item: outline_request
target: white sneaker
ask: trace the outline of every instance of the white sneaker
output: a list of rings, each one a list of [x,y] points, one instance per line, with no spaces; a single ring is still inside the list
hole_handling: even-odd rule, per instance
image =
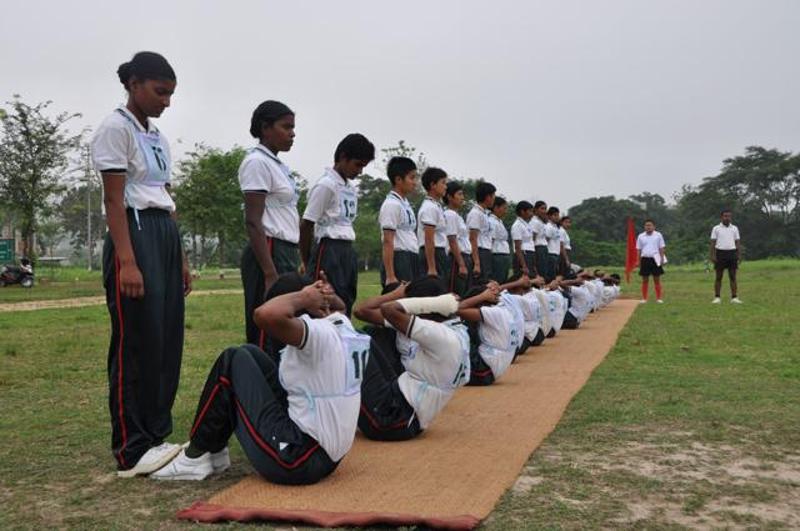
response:
[[[661,299],[657,299],[656,303],[657,302],[658,304],[662,304],[665,302]]]
[[[743,304],[743,300],[742,302],[738,297],[735,297],[731,299],[731,303],[734,304]]]
[[[150,477],[159,480],[189,480],[198,481],[203,480],[210,475],[214,473],[214,468],[212,463],[211,454],[207,452],[196,458],[189,458],[182,449],[178,455],[170,462],[162,468],[150,474]]]
[[[720,304],[721,302],[721,301],[720,297],[716,297],[712,300],[712,304]]]
[[[641,299],[639,302],[639,304],[646,304],[647,302],[647,300],[645,299]]]
[[[139,460],[133,468],[117,472],[118,477],[125,478],[135,477],[137,475],[145,475],[160,469],[174,458],[181,450],[181,445],[165,442],[158,446],[149,449]]]
[[[219,473],[224,471],[230,468],[231,464],[228,447],[224,447],[220,452],[210,454],[211,459],[214,473]]]

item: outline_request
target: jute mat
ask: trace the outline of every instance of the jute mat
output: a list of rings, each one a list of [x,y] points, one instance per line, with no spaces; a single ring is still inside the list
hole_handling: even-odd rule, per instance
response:
[[[316,485],[292,487],[271,484],[255,476],[251,476],[213,496],[208,502],[200,502],[178,513],[179,518],[206,522],[226,520],[249,521],[255,520],[300,522],[319,526],[418,525],[449,529],[472,529],[490,513],[501,496],[514,482],[530,455],[556,425],[569,402],[615,343],[619,333],[636,307],[636,301],[619,300],[588,318],[577,331],[564,330],[556,337],[522,355],[498,382],[488,387],[461,388],[428,430],[415,440],[391,443],[369,441],[359,435],[351,451],[332,475]]]

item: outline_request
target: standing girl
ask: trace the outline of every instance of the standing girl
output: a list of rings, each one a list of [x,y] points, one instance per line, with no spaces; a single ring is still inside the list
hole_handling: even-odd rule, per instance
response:
[[[295,115],[289,107],[277,101],[265,101],[256,108],[251,119],[250,134],[260,142],[249,151],[239,167],[239,181],[244,196],[246,228],[249,240],[241,258],[241,273],[244,290],[246,334],[247,342],[265,348],[266,338],[264,332],[255,325],[253,318],[254,309],[265,301],[265,294],[281,274],[297,271],[299,264],[298,242],[299,238],[299,217],[297,206],[299,196],[294,178],[289,169],[278,157],[278,153],[289,151],[294,143]]]
[[[169,193],[171,160],[168,142],[150,119],[160,116],[169,105],[176,86],[176,74],[163,56],[152,52],[138,52],[130,62],[121,65],[117,73],[128,94],[127,104],[116,109],[98,127],[91,144],[94,167],[102,175],[108,231],[103,248],[103,272],[107,303],[112,325],[111,343],[108,351],[109,401],[112,429],[112,451],[118,463],[119,477],[130,477],[155,471],[177,454],[180,446],[164,442],[172,430],[171,410],[178,385],[184,335],[184,297],[191,291],[191,280],[175,218],[175,205]]]
[[[511,261],[509,238],[509,234],[503,222],[503,220],[507,212],[508,205],[505,198],[498,196],[495,200],[490,217],[492,229],[492,260],[491,279],[501,284],[506,282]]]
[[[471,254],[472,250],[466,223],[459,212],[463,206],[465,200],[462,183],[456,181],[448,181],[444,200],[447,207],[444,212],[446,223],[449,248],[449,269],[450,273],[449,290],[463,298],[471,285],[470,279],[473,266]]]

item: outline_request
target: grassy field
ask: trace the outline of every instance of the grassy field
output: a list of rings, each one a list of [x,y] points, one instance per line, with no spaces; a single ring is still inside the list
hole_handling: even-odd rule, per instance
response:
[[[488,529],[747,527],[762,528],[797,528],[800,524],[800,335],[795,326],[800,291],[795,288],[798,261],[746,262],[741,273],[743,306],[710,305],[712,277],[700,268],[671,268],[664,280],[666,304],[640,306],[610,354],[570,405],[561,423],[530,460],[514,488],[508,492],[484,526]],[[148,479],[116,480],[108,444],[105,364],[109,327],[105,306],[20,313],[0,313],[0,529],[56,527],[110,529],[189,527],[173,519],[174,511],[241,479],[249,470],[235,440],[232,444],[234,467],[225,475],[200,484],[159,484],[157,488]],[[242,339],[242,299],[238,294],[188,299],[186,341],[181,384],[174,409],[176,441],[184,441],[209,364],[221,349]],[[362,275],[360,295],[377,292],[377,275]]]

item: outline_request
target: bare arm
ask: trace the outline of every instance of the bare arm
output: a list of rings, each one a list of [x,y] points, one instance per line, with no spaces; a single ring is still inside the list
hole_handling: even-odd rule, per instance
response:
[[[321,281],[317,281],[300,291],[282,295],[268,301],[256,309],[254,313],[254,320],[258,327],[266,331],[280,342],[295,346],[300,346],[304,340],[305,328],[303,321],[295,316],[300,310],[307,310],[317,313],[322,313],[326,298],[323,291],[325,284]]]
[[[467,274],[466,267],[458,242],[456,235],[448,235],[448,240],[449,248],[451,253],[454,258],[454,261],[458,268],[458,273],[460,276],[464,276]]]
[[[192,279],[187,257],[185,251],[183,247],[183,242],[181,241],[182,269],[182,275],[184,287],[184,296],[188,296],[188,295],[192,290]],[[176,225],[178,220],[177,215],[177,210],[171,213],[171,216]]]
[[[144,287],[143,278],[136,261],[130,238],[126,209],[124,201],[125,174],[113,173],[103,173],[104,203],[109,231],[119,263],[118,279],[121,293],[124,297],[139,298],[144,297]]]
[[[308,263],[310,256],[311,243],[313,239],[314,229],[315,223],[309,220],[303,219],[300,224],[300,235],[299,244],[301,260],[305,270],[308,271]]]
[[[736,251],[737,263],[741,261],[741,251],[740,240],[738,239],[736,240],[735,241]]]
[[[527,275],[530,274],[526,262],[524,258],[524,253],[522,249],[522,240],[514,240],[514,254],[522,272]]]
[[[521,277],[514,281],[503,284],[499,286],[499,291],[508,290],[514,290],[519,288],[528,289],[530,288],[531,284],[530,278],[526,275],[522,275]]]
[[[479,306],[485,303],[493,304],[497,303],[499,291],[496,286],[489,286],[482,293],[461,301],[457,313],[459,317],[468,322],[480,322],[482,319]]]
[[[716,263],[716,239],[712,239],[711,241],[710,239],[710,252],[709,256],[710,260],[712,263]],[[736,243],[737,245],[737,252],[738,250],[738,239]]]
[[[397,282],[396,273],[394,269],[394,250],[395,230],[385,229],[383,231],[382,257],[385,273],[386,271],[386,283],[389,284]]]
[[[278,276],[268,248],[262,220],[265,207],[265,203],[266,195],[262,192],[249,191],[244,193],[245,217],[246,230],[251,248],[263,273],[265,281],[265,287],[268,291],[271,285],[276,281]]]
[[[369,298],[359,302],[354,306],[353,313],[360,320],[377,325],[384,325],[384,318],[380,308],[384,303],[394,301],[405,296],[405,283],[404,283],[389,293]]]
[[[427,271],[428,275],[437,275],[437,271],[435,261],[435,243],[434,238],[436,227],[426,225],[424,228],[424,251],[427,267]]]
[[[471,251],[473,262],[473,270],[475,275],[479,275],[481,271],[481,267],[479,254],[478,247],[478,238],[479,230],[475,229],[470,229],[469,233],[469,237],[471,245]]]

